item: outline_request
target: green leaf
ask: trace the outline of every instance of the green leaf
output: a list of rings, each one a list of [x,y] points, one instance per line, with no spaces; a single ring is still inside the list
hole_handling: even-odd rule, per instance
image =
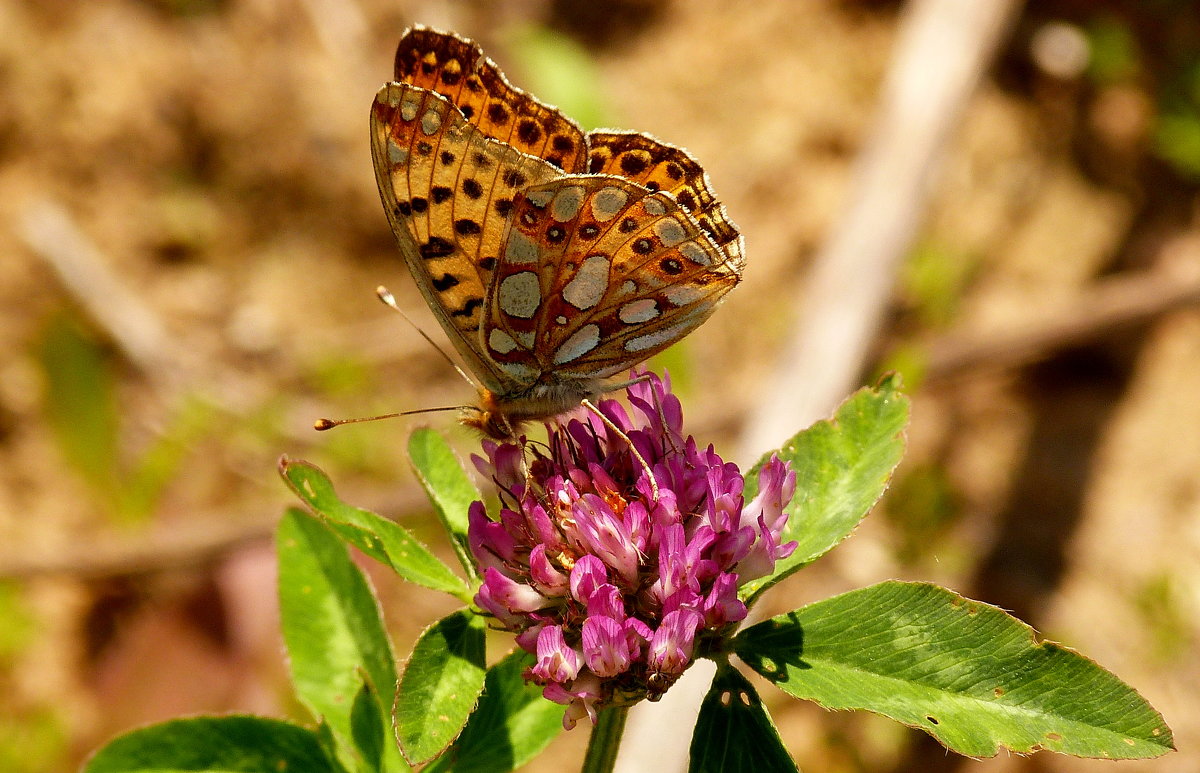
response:
[[[349,749],[356,735],[352,715],[356,706],[362,711],[356,699],[366,678],[384,706],[390,706],[394,698],[396,682],[395,664],[376,600],[362,572],[351,561],[345,546],[321,521],[293,508],[283,517],[278,530],[279,592],[283,634],[288,651],[292,678],[301,702],[317,717],[328,723],[339,742]]]
[[[734,639],[734,650],[749,666],[793,696],[814,701],[829,709],[866,709],[927,731],[951,750],[973,757],[994,756],[1002,746],[1020,754],[1045,749],[1084,757],[1125,758],[1156,757],[1173,749],[1172,734],[1160,715],[1131,688],[1084,656],[1052,642],[1038,642],[1033,629],[995,607],[969,600],[936,585],[917,583],[887,582],[827,599],[746,629]]]
[[[483,693],[476,711],[472,713],[463,732],[451,749],[422,771],[427,773],[502,773],[519,768],[534,758],[561,732],[564,707],[543,698],[541,686],[525,682],[521,673],[536,662],[534,656],[518,649],[488,670]]]
[[[394,712],[399,743],[406,759],[413,765],[428,761],[450,745],[462,730],[483,688],[485,679],[485,622],[483,617],[468,610],[461,610],[442,619],[423,632],[416,643],[403,675]]]
[[[384,730],[390,723],[382,713],[379,697],[375,692],[369,682],[364,681],[362,687],[356,696],[350,712],[351,733],[354,745],[367,769],[372,773],[379,773],[383,768],[384,746],[391,741],[385,737]]]
[[[213,773],[335,773],[339,770],[324,754],[316,736],[312,731],[286,722],[259,717],[231,716],[180,719],[140,729],[118,737],[99,750],[83,767],[82,773],[171,773],[183,771]]]
[[[280,471],[286,483],[308,507],[325,519],[329,526],[343,538],[372,558],[391,567],[404,579],[431,589],[447,592],[469,604],[472,595],[467,584],[406,529],[392,521],[369,511],[345,504],[339,499],[329,478],[317,467],[307,462],[290,460],[284,456],[280,461]]]
[[[790,557],[778,561],[772,575],[747,582],[738,593],[751,605],[768,588],[822,555],[848,536],[883,493],[904,451],[903,431],[908,421],[909,400],[898,392],[898,378],[884,378],[876,389],[861,389],[841,405],[832,421],[820,421],[795,436],[776,452],[781,459],[790,461],[796,476],[796,491],[786,510],[790,515],[780,542],[798,541],[797,547]],[[757,492],[758,472],[769,458],[767,453],[746,476],[746,501]]]
[[[783,744],[775,725],[753,686],[732,666],[721,664],[709,691],[703,700],[693,734],[690,749],[689,773],[747,773],[797,771],[796,766]]]
[[[418,479],[432,502],[439,517],[447,530],[452,536],[452,542],[460,561],[473,582],[479,579],[468,545],[467,535],[468,525],[468,509],[472,502],[481,499],[481,495],[469,478],[452,450],[441,435],[430,429],[418,429],[411,434],[408,445],[410,460]]]
[[[340,754],[346,753],[345,744],[337,739],[333,730],[328,723],[322,720],[318,722],[314,731],[321,748],[332,765],[336,767],[337,773],[350,773],[339,758]]]

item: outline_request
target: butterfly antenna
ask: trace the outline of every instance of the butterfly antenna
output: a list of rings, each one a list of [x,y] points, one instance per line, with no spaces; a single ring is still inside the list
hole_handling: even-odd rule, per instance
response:
[[[446,406],[442,407],[419,409],[373,416],[344,419],[337,419],[319,418],[314,423],[314,430],[325,431],[341,425],[367,422],[425,413],[471,409],[471,406]]]
[[[478,391],[481,386],[473,379],[450,357],[448,353],[427,335],[422,328],[415,323],[397,304],[394,297],[387,288],[381,285],[376,288],[376,295],[384,304],[401,315],[408,324],[442,356],[461,377]]]

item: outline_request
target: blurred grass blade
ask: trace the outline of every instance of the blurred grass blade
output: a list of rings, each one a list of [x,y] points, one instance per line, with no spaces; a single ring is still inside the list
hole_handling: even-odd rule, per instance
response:
[[[197,442],[214,427],[213,418],[217,411],[212,404],[198,398],[187,398],[175,413],[165,430],[137,459],[121,491],[119,507],[123,520],[139,522],[150,516],[167,486],[177,475],[188,454]]]
[[[512,37],[508,52],[519,61],[518,70],[523,87],[544,102],[554,105],[580,125],[584,131],[612,124],[600,96],[603,92],[600,75],[594,59],[585,49],[568,36],[542,26],[531,25],[520,27]]]
[[[82,327],[65,315],[59,315],[50,321],[43,333],[39,346],[39,360],[45,375],[47,417],[56,441],[66,460],[91,486],[101,499],[104,507],[114,514],[120,486],[118,410],[113,369],[102,347],[85,334]]]

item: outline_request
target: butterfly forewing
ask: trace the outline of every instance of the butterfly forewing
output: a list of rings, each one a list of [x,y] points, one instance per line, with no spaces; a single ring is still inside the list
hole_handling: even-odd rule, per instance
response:
[[[550,179],[562,173],[549,164],[485,137],[448,100],[428,90],[393,82],[378,93],[372,116],[372,147],[379,187],[391,224],[410,271],[434,313],[478,377],[494,392],[515,389],[511,377],[479,351],[479,333],[492,271],[500,252],[513,197],[524,186]]]
[[[395,57],[395,80],[434,91],[445,96],[459,108],[467,120],[476,125],[486,136],[543,159],[569,173],[585,172],[588,150],[583,133],[575,122],[556,110],[510,84],[492,60],[485,56],[477,44],[461,38],[418,27],[410,31],[401,41]]]
[[[740,271],[671,197],[612,176],[569,176],[527,189],[516,201],[505,252],[492,279],[493,293],[483,337],[489,356],[516,378],[524,373],[553,372],[558,380],[603,378],[625,370],[681,338],[707,318],[722,295],[738,283]]]

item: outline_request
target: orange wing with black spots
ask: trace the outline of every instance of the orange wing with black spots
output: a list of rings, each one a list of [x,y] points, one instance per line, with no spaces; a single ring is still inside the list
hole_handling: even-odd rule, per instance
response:
[[[372,112],[372,150],[380,193],[400,250],[419,289],[472,371],[493,391],[502,392],[517,388],[510,378],[480,351],[479,335],[494,267],[501,252],[514,197],[525,187],[561,176],[561,171],[546,162],[482,135],[447,99],[433,91],[393,82],[378,92]]]
[[[543,159],[569,173],[585,172],[588,151],[584,135],[576,123],[556,109],[543,103],[510,84],[493,61],[486,57],[478,45],[469,40],[417,26],[407,33],[401,41],[395,56],[395,77],[398,82],[407,83],[442,94],[459,108],[466,119],[478,127],[486,136]]]
[[[455,35],[417,27],[402,38],[395,57],[395,80],[379,91],[372,112],[372,150],[381,197],[410,273],[470,370],[482,382],[479,412],[463,421],[496,437],[510,437],[522,420],[554,416],[606,391],[603,379],[630,368],[686,335],[710,315],[722,297],[740,281],[743,264],[740,236],[713,195],[702,168],[685,152],[641,134],[614,132],[583,133],[569,117],[511,85],[475,43]]]
[[[713,194],[707,175],[697,161],[684,150],[661,142],[643,133],[595,131],[588,134],[589,150],[588,172],[595,174],[615,174],[644,186],[653,191],[661,190],[672,194],[680,205],[730,258],[740,266],[744,264],[741,236]]]
[[[492,278],[493,290],[482,337],[490,357],[516,379],[550,371],[561,381],[605,378],[628,369],[685,336],[711,314],[721,297],[740,281],[740,268],[697,226],[672,196],[608,175],[571,176],[528,188],[517,198],[505,250]]]

